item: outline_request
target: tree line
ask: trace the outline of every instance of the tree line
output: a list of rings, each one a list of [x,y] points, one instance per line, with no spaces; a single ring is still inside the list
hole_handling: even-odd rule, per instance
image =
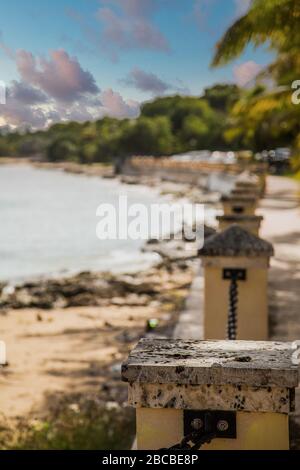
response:
[[[133,154],[159,156],[163,156],[194,150],[251,150],[255,152],[281,147],[289,147],[293,149],[295,171],[300,171],[300,104],[296,105],[291,98],[293,93],[292,84],[300,78],[300,0],[252,0],[249,11],[231,26],[217,45],[215,55],[212,62],[213,67],[221,66],[237,58],[250,43],[255,46],[266,44],[275,54],[275,61],[264,69],[251,87],[241,88],[233,84],[218,84],[204,90],[203,95],[198,97],[176,95],[158,98],[143,104],[139,118],[119,120],[107,117],[94,122],[79,123],[75,122],[58,123],[43,131],[21,133],[17,131],[0,134],[0,156],[40,154],[50,161],[68,160],[83,163],[110,162],[117,158]]]
[[[67,160],[83,163],[110,162],[116,158],[134,154],[158,156],[203,149],[214,150],[238,150],[249,149],[258,151],[271,146],[286,145],[289,141],[289,133],[284,130],[276,135],[269,131],[269,126],[265,131],[258,125],[253,129],[250,137],[248,126],[238,130],[235,123],[236,108],[251,95],[259,92],[256,90],[246,91],[233,84],[219,84],[206,89],[202,97],[182,96],[178,95],[158,98],[142,105],[140,116],[136,119],[125,119],[121,120],[108,117],[92,122],[74,122],[58,123],[45,130],[23,132],[17,131],[1,134],[0,139],[0,156],[30,156],[39,154],[52,162]]]

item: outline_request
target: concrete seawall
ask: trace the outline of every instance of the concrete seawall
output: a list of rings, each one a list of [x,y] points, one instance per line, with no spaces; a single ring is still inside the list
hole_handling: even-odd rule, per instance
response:
[[[218,191],[222,193],[227,193],[232,189],[237,174],[241,173],[244,169],[244,164],[228,164],[208,162],[190,161],[177,161],[169,158],[139,157],[132,157],[125,160],[119,167],[120,172],[126,176],[155,178],[170,182],[191,184],[210,191]],[[253,171],[255,171],[255,167],[253,164]]]

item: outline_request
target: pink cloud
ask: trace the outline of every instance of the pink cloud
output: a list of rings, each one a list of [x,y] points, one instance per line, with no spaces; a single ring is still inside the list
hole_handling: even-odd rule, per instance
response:
[[[27,105],[45,104],[49,101],[48,97],[39,89],[31,86],[31,85],[21,81],[13,80],[10,87],[8,90],[8,99],[12,98],[14,100]]]
[[[20,80],[13,80],[7,90],[7,103],[0,106],[0,116],[2,122],[9,126],[22,128],[27,127],[36,128],[44,128],[56,122],[62,122],[75,119],[79,121],[94,120],[100,119],[106,115],[118,118],[130,118],[138,116],[140,109],[140,104],[132,100],[126,100],[117,92],[111,89],[105,90],[102,94],[93,76],[89,71],[83,69],[76,57],[70,57],[65,50],[56,50],[51,52],[48,58],[42,57],[35,57],[31,52],[24,50],[19,50],[14,55]]]
[[[78,99],[85,93],[94,94],[99,93],[99,89],[92,74],[88,71],[83,70],[77,59],[68,55],[63,49],[51,51],[49,60],[41,57],[35,58],[32,53],[22,50],[17,51],[16,58],[17,67],[21,77],[24,81],[39,88],[53,98],[60,101],[68,102],[72,102]]]
[[[121,81],[126,85],[132,86],[141,91],[146,92],[150,92],[154,94],[163,94],[168,90],[172,88],[168,83],[161,80],[158,76],[151,72],[149,73],[144,71],[137,67],[135,67],[130,73],[127,78]]]
[[[111,89],[107,89],[101,93],[101,100],[103,108],[102,111],[103,115],[107,115],[118,118],[125,118],[129,117],[133,118],[137,117],[140,111],[140,105],[137,101],[131,100],[124,100],[120,93],[116,92]]]
[[[189,94],[190,92],[188,88],[179,80],[176,80],[177,84],[171,84],[163,80],[158,76],[152,72],[147,72],[135,66],[130,72],[127,77],[120,81],[127,86],[133,87],[143,92],[149,92],[155,96],[158,95],[163,95],[168,92],[173,92],[185,94]]]
[[[111,6],[117,6],[122,8],[129,16],[142,17],[146,18],[154,12],[158,5],[158,0],[102,0],[102,3]]]
[[[103,25],[103,32],[102,39],[107,49],[110,49],[112,53],[116,55],[120,49],[149,49],[163,51],[169,51],[170,47],[166,38],[157,27],[153,24],[152,17],[159,4],[156,0],[106,0],[103,7],[99,8],[96,16]]]
[[[235,66],[233,70],[234,76],[236,83],[240,86],[245,86],[255,78],[262,69],[262,66],[253,61],[248,61],[244,63],[236,66]]]
[[[45,127],[48,121],[47,113],[43,109],[34,107],[20,102],[12,97],[13,98],[8,98],[5,105],[0,105],[0,116],[4,121],[7,125],[20,128],[32,127],[35,128],[41,128]]]

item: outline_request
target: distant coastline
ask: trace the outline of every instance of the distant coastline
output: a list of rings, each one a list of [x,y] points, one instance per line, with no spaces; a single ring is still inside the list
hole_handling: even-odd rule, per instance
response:
[[[106,178],[114,178],[114,168],[112,164],[94,163],[90,164],[90,165],[67,161],[55,162],[39,161],[33,158],[27,157],[0,157],[0,165],[28,165],[39,168],[53,170],[61,170],[69,173],[78,174],[83,174],[89,176],[98,176]]]

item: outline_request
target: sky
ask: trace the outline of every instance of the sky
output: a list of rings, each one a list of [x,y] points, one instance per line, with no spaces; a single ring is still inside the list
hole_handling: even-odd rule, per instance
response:
[[[225,67],[214,69],[210,68],[215,45],[229,26],[250,7],[251,0],[12,0],[1,4],[0,37],[0,80],[6,88],[6,104],[0,104],[0,126],[6,125],[22,127],[44,128],[52,123],[71,119],[81,121],[97,119],[107,115],[119,118],[138,116],[141,103],[159,96],[178,94],[200,96],[204,88],[220,82],[232,82],[244,87],[272,57],[265,48],[248,48],[239,59]]]

